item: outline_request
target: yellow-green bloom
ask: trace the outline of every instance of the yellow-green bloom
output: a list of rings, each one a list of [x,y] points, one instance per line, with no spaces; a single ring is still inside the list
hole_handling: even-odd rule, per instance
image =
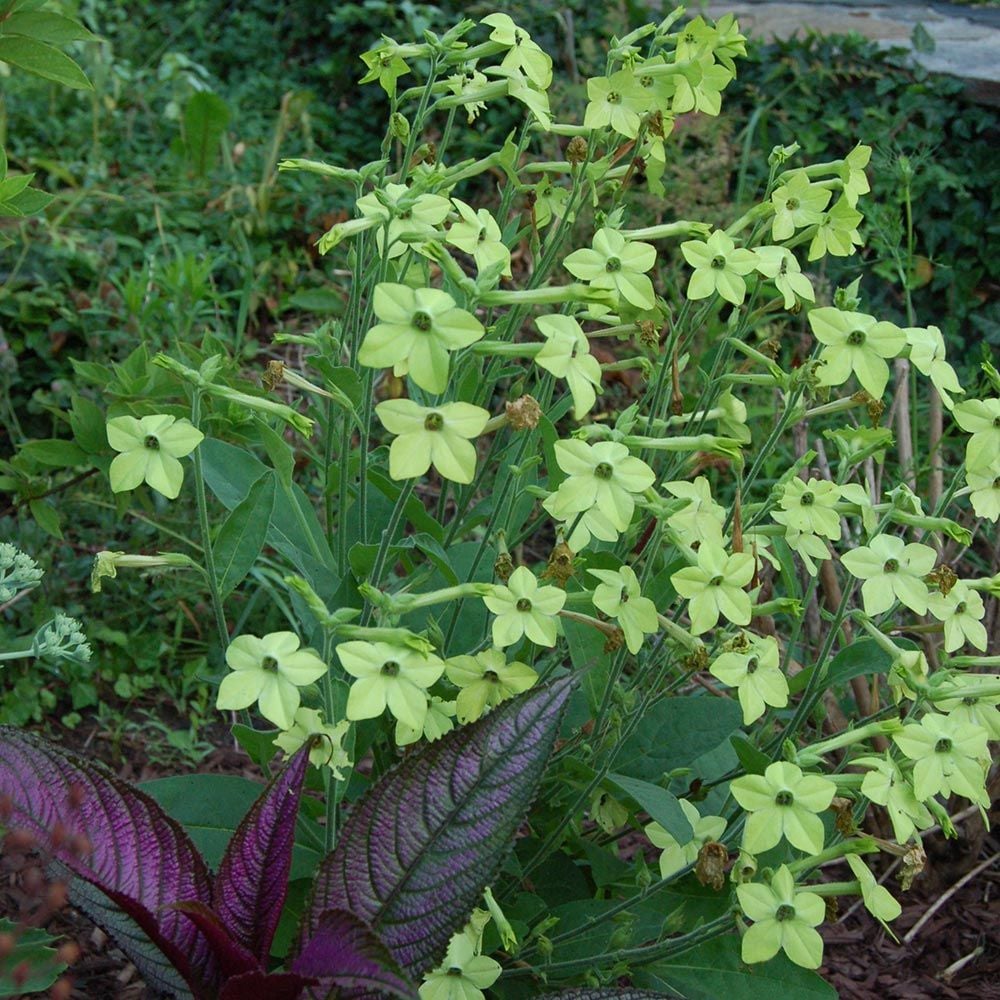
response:
[[[989,740],[1000,740],[1000,694],[996,693],[1000,687],[1000,674],[984,674],[964,675],[960,674],[946,680],[936,687],[933,695],[934,707],[944,712],[961,723],[980,727],[987,733]]]
[[[840,310],[835,307],[823,307],[810,310],[808,318],[814,335],[824,347],[820,354],[819,385],[836,386],[845,382],[853,372],[864,389],[877,399],[882,396],[889,378],[889,369],[885,359],[896,357],[905,345],[905,337],[898,327],[887,321],[878,321],[870,315]]]
[[[805,171],[797,171],[789,177],[787,181],[772,192],[771,201],[774,211],[772,226],[772,238],[776,240],[785,240],[793,236],[796,229],[819,224],[822,220],[822,214],[831,198],[831,192],[827,189],[811,183]]]
[[[590,78],[587,82],[588,103],[585,114],[584,128],[593,129],[609,126],[615,131],[628,138],[635,138],[638,134],[642,114],[650,110],[647,92],[636,80],[631,70],[621,69],[606,78],[602,77]]]
[[[610,834],[621,828],[628,821],[629,811],[623,804],[607,792],[599,788],[593,794],[589,808],[590,818],[606,833]]]
[[[927,612],[929,591],[923,579],[933,568],[937,557],[933,548],[917,543],[907,544],[897,536],[881,534],[871,540],[868,546],[862,546],[841,555],[841,562],[853,576],[864,581],[862,585],[862,596],[866,615],[877,615],[887,611],[897,599],[915,613],[922,615]]]
[[[532,687],[539,677],[534,670],[521,662],[508,662],[500,649],[487,649],[473,656],[464,655],[451,658],[446,661],[445,672],[448,680],[461,689],[456,701],[458,721],[463,724],[474,721],[503,701]]]
[[[746,775],[731,781],[731,794],[749,814],[744,832],[742,848],[752,854],[759,854],[772,848],[784,838],[793,846],[811,854],[818,854],[823,848],[825,837],[823,823],[817,814],[828,808],[837,789],[834,783],[818,775],[804,774],[798,766],[780,760],[768,766],[763,775]]]
[[[955,405],[952,414],[956,422],[963,430],[972,435],[967,444],[966,455],[966,466],[968,470],[980,471],[987,466],[996,463],[1000,450],[1000,397],[981,400],[968,400]]]
[[[800,265],[791,251],[784,247],[776,246],[763,246],[755,249],[756,259],[756,270],[765,277],[773,280],[777,289],[783,296],[784,309],[793,309],[799,300],[815,301],[815,295],[809,280],[801,271]]]
[[[815,928],[822,923],[825,915],[824,899],[816,893],[796,890],[793,877],[786,866],[782,865],[773,875],[770,885],[751,883],[736,886],[737,897],[745,915],[754,922],[744,935],[741,946],[741,958],[748,964],[768,961],[782,949],[793,963],[809,969],[818,968],[822,962],[823,940]]]
[[[772,512],[772,519],[799,532],[818,534],[834,540],[841,539],[841,522],[835,506],[840,499],[840,490],[836,483],[811,477],[807,484],[797,477],[785,484],[779,503],[780,509]]]
[[[865,907],[881,922],[897,919],[901,912],[901,906],[883,886],[879,884],[866,864],[857,854],[852,853],[845,856],[848,864],[858,881]]]
[[[556,617],[565,603],[566,593],[554,586],[539,586],[538,581],[528,568],[522,566],[515,569],[506,586],[494,585],[492,593],[483,598],[488,610],[496,616],[492,625],[493,644],[501,649],[517,642],[524,636],[536,644],[550,647],[556,644],[558,630]]]
[[[708,237],[707,241],[691,240],[681,243],[681,251],[686,261],[695,269],[688,284],[687,297],[692,300],[704,299],[716,292],[725,300],[734,305],[740,305],[744,301],[746,289],[745,276],[755,269],[757,260],[753,250],[737,249],[733,240],[721,230],[717,230]]]
[[[361,58],[369,70],[358,82],[362,84],[377,81],[389,97],[393,98],[396,93],[396,82],[399,77],[410,72],[408,65],[397,53],[397,45],[384,40],[379,46],[362,54]]]
[[[448,230],[446,242],[473,257],[479,273],[497,265],[502,265],[499,273],[506,277],[511,277],[510,250],[502,241],[502,234],[496,221],[488,210],[484,208],[477,211],[458,199],[453,198],[452,201],[462,220],[455,223]]]
[[[854,247],[863,243],[857,228],[863,218],[862,214],[853,208],[846,197],[841,197],[830,210],[823,215],[809,248],[807,257],[810,261],[818,259],[828,253],[833,256],[850,256],[854,251]]]
[[[773,637],[752,638],[748,648],[723,653],[714,660],[709,669],[711,674],[727,686],[736,687],[745,725],[749,725],[764,714],[766,705],[781,707],[787,706],[789,689],[787,681],[780,668],[780,655],[777,642]]]
[[[950,409],[954,404],[950,393],[964,394],[965,390],[959,384],[957,375],[952,367],[945,359],[945,345],[943,335],[937,326],[929,326],[925,328],[906,328],[902,330],[910,349],[909,358],[915,368],[930,379],[945,405]]]
[[[535,321],[538,330],[546,339],[546,343],[534,358],[535,363],[557,377],[565,379],[570,390],[574,403],[574,418],[578,420],[590,412],[596,401],[596,394],[601,391],[601,366],[589,352],[589,342],[578,322],[570,316],[554,314],[538,317]]]
[[[368,193],[357,201],[356,206],[363,217],[377,224],[376,240],[379,251],[391,259],[401,256],[411,244],[418,248],[420,243],[440,237],[439,227],[443,224],[451,210],[451,204],[448,198],[439,195],[423,194],[413,197],[409,188],[403,184],[388,183],[381,191]]]
[[[376,406],[376,413],[386,429],[397,436],[390,447],[390,476],[397,480],[423,476],[432,464],[443,478],[463,484],[471,483],[475,475],[476,450],[470,439],[477,437],[484,429],[489,419],[488,411],[464,402],[447,403],[434,407],[423,407],[408,398],[384,401]]]
[[[242,635],[233,640],[227,648],[225,658],[232,672],[222,680],[215,706],[222,710],[245,709],[256,701],[262,716],[283,730],[291,729],[300,703],[299,688],[315,682],[327,673],[327,664],[311,649],[300,649],[300,639],[293,632],[283,631],[262,636]]]
[[[405,647],[382,642],[350,641],[337,646],[337,654],[345,671],[356,679],[350,688],[346,711],[347,719],[352,721],[378,717],[387,707],[393,716],[410,727],[422,729],[427,709],[426,690],[440,678],[444,670],[444,663],[438,657]]]
[[[462,931],[453,936],[441,965],[426,975],[419,989],[420,1000],[484,1000],[483,989],[490,987],[500,976],[502,969],[499,963],[488,957],[479,954],[468,933]]]
[[[108,420],[106,427],[108,441],[113,449],[121,453],[112,461],[109,473],[111,487],[114,492],[132,490],[145,481],[149,486],[169,499],[174,499],[179,495],[183,480],[183,469],[179,459],[191,453],[204,440],[204,435],[186,419],[179,420],[169,415],[158,414],[141,417],[123,416]]]
[[[991,463],[978,467],[966,469],[966,481],[970,491],[970,499],[977,516],[995,522],[1000,518],[1000,453]]]
[[[859,196],[870,192],[870,185],[864,169],[869,163],[872,152],[872,147],[859,143],[843,160],[839,171],[839,175],[843,185],[844,198],[852,208],[856,206]]]
[[[687,63],[675,77],[676,87],[672,108],[673,114],[683,114],[693,110],[697,110],[710,116],[718,116],[721,109],[721,92],[735,76],[734,72],[722,65],[716,64],[710,54],[706,54]]]
[[[667,523],[683,543],[690,545],[696,541],[710,541],[722,545],[722,531],[726,514],[725,509],[712,498],[710,485],[706,476],[698,476],[693,482],[675,481],[664,483],[662,488],[677,498],[690,501],[685,508],[667,518]]]
[[[754,577],[755,565],[753,555],[745,552],[729,555],[721,545],[710,541],[704,541],[699,547],[696,566],[684,568],[672,574],[671,581],[680,596],[687,599],[692,631],[696,636],[714,627],[721,615],[734,624],[745,625],[752,619],[751,599],[744,589]]]
[[[685,799],[679,799],[679,804],[692,828],[693,836],[691,840],[682,845],[658,823],[651,823],[644,827],[645,834],[653,845],[661,850],[659,861],[661,877],[666,878],[695,862],[702,847],[707,842],[719,840],[727,827],[724,817],[712,815],[702,817],[696,806]]]
[[[930,713],[923,716],[919,723],[905,725],[900,732],[892,734],[892,738],[905,756],[914,761],[913,782],[915,795],[923,802],[940,793],[945,797],[955,793],[987,808],[991,801],[985,787],[986,772],[990,762],[986,730],[952,715]]]
[[[961,648],[967,642],[983,652],[987,649],[988,635],[981,621],[985,615],[985,607],[981,595],[963,582],[959,580],[946,595],[939,592],[931,593],[927,601],[928,610],[944,625],[945,648],[946,652],[953,652]]]
[[[468,346],[481,338],[486,333],[481,323],[470,313],[458,308],[450,295],[438,289],[413,289],[405,285],[382,282],[374,287],[373,312],[383,322],[368,330],[358,354],[358,361],[370,367],[392,367],[396,376],[409,375],[418,386],[432,393],[442,393],[448,384],[449,352]]]
[[[550,86],[552,77],[552,58],[532,40],[528,32],[518,26],[509,15],[501,13],[493,13],[481,19],[481,23],[488,25],[494,29],[489,36],[490,40],[509,47],[501,64],[503,68],[520,72],[538,88],[545,90]]]
[[[603,227],[594,236],[592,249],[579,249],[567,256],[563,263],[567,270],[576,277],[589,282],[591,287],[612,290],[627,302],[641,309],[654,309],[655,297],[651,280],[646,273],[655,265],[656,253],[653,244],[628,241],[619,231]]]
[[[602,582],[595,588],[592,599],[595,607],[617,621],[624,635],[627,648],[633,654],[638,653],[643,643],[645,634],[654,634],[660,629],[656,609],[652,600],[642,596],[640,584],[635,572],[628,566],[623,566],[617,571],[592,569],[587,572]]]
[[[894,835],[899,844],[904,844],[920,829],[925,829],[933,824],[933,819],[929,811],[915,795],[910,781],[887,751],[884,757],[869,757],[859,758],[853,762],[870,769],[863,780],[860,792],[872,801],[885,807],[893,826]]]
[[[317,710],[301,707],[295,711],[292,726],[274,738],[274,744],[291,756],[308,740],[319,737],[310,749],[309,758],[311,764],[318,768],[328,767],[337,781],[344,780],[343,769],[350,767],[352,763],[343,747],[342,742],[350,727],[346,720],[333,725],[324,722],[321,713]]]
[[[397,746],[410,746],[422,737],[432,743],[454,729],[454,720],[456,712],[456,702],[447,701],[437,696],[426,698],[426,713],[420,727],[414,727],[401,720],[397,720],[394,737]]]

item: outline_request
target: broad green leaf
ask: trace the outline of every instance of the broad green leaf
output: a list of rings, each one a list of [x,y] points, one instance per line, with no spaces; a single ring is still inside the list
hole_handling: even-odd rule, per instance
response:
[[[157,779],[141,783],[137,786],[155,799],[166,812],[183,826],[208,866],[213,870],[217,868],[238,825],[263,790],[262,784],[240,777],[214,774],[194,774]],[[315,870],[320,860],[320,853],[310,845],[309,834],[305,832],[305,819],[299,817],[290,878],[308,877]]]
[[[756,747],[741,734],[732,734],[729,739],[741,765],[748,774],[755,774],[762,775],[771,762],[771,758]]]
[[[16,942],[12,951],[4,956],[3,966],[0,970],[0,998],[17,998],[33,993],[47,990],[66,968],[66,964],[56,960],[56,949],[52,946],[59,943],[59,939],[40,929],[19,925],[5,918],[0,918],[0,934],[10,935]],[[27,977],[14,982],[12,971],[20,965],[27,970]]]
[[[860,676],[887,673],[892,663],[892,658],[873,639],[860,639],[843,648],[829,663],[824,680],[825,687],[833,687]],[[791,694],[799,693],[804,690],[815,669],[814,665],[804,669],[789,679],[789,689]],[[899,644],[907,648],[912,648],[903,640]]]
[[[256,425],[256,430],[280,482],[286,489],[292,485],[295,460],[294,451],[282,436],[262,420],[257,420]]]
[[[0,34],[28,36],[54,46],[60,46],[76,40],[98,40],[96,36],[79,23],[67,17],[47,11],[35,11],[21,10],[0,21]]]
[[[245,500],[232,510],[223,525],[213,545],[218,586],[222,597],[228,596],[250,572],[265,543],[275,500],[275,474],[268,472],[254,484]]]
[[[106,424],[104,412],[95,402],[83,396],[74,395],[69,416],[69,422],[76,442],[87,454],[94,454],[106,451],[109,447],[106,434]]]
[[[28,442],[19,449],[19,454],[26,457],[40,465],[58,468],[69,468],[86,463],[86,456],[82,449],[74,442],[62,439],[43,439]]]
[[[63,537],[60,525],[60,517],[54,506],[44,500],[31,500],[29,504],[29,509],[36,522],[43,531],[53,537],[59,539]]]
[[[694,834],[690,823],[682,810],[676,797],[664,788],[649,782],[610,772],[605,780],[631,799],[642,809],[647,812],[652,820],[658,823],[682,845],[690,842]]]
[[[231,731],[233,736],[255,764],[263,768],[267,766],[280,749],[274,744],[274,739],[280,734],[280,730],[258,730],[242,724],[237,723],[232,726]]]
[[[601,703],[607,683],[611,659],[605,651],[606,636],[592,626],[566,619],[562,624],[569,648],[572,665],[581,678],[581,687],[586,696],[591,713],[596,713]]]
[[[782,954],[768,962],[757,965],[744,965],[740,958],[740,938],[731,934],[707,942],[665,963],[635,971],[636,985],[676,992],[690,1000],[768,1000],[783,997],[798,1000],[836,1000],[837,992],[816,973],[793,964]]]
[[[188,163],[198,176],[204,176],[212,166],[218,153],[222,136],[229,121],[230,113],[227,104],[217,95],[208,91],[201,91],[193,94],[185,106],[183,114],[183,134]]]
[[[93,86],[76,63],[57,48],[34,39],[18,35],[0,35],[0,59],[30,73],[74,89],[92,90]]]

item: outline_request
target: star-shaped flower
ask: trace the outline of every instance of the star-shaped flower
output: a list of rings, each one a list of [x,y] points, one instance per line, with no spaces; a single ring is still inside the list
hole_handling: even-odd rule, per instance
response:
[[[745,725],[749,725],[764,714],[766,705],[781,707],[787,706],[789,689],[787,681],[780,668],[780,655],[777,642],[773,637],[752,638],[746,648],[723,653],[714,660],[710,667],[710,673],[726,685],[737,688]]]
[[[413,197],[409,188],[403,184],[388,183],[378,192],[371,192],[358,199],[356,207],[364,218],[381,223],[388,223],[387,231],[383,224],[377,227],[376,241],[379,251],[391,259],[401,256],[411,244],[419,250],[419,244],[440,237],[439,227],[444,223],[451,210],[451,204],[448,198],[432,194],[423,194]]]
[[[119,492],[134,489],[144,481],[152,488],[169,499],[174,499],[179,495],[183,480],[183,467],[178,460],[190,454],[204,439],[204,435],[186,419],[179,420],[169,415],[158,414],[141,417],[123,416],[109,420],[106,426],[107,438],[112,448],[120,453],[111,463],[109,474],[112,491]]]
[[[684,66],[680,74],[675,77],[676,89],[671,110],[676,114],[683,114],[695,110],[710,116],[718,116],[721,110],[721,92],[735,76],[735,72],[722,65],[716,64],[711,54],[705,54],[701,58],[690,61]]]
[[[616,619],[625,637],[626,646],[633,655],[639,652],[645,635],[658,632],[659,624],[655,605],[650,599],[642,596],[639,580],[630,566],[623,566],[617,571],[593,569],[587,571],[602,582],[594,589],[593,605],[610,617]]]
[[[989,465],[995,463],[1000,452],[1000,398],[964,401],[955,405],[952,414],[956,422],[963,430],[972,435],[967,444],[966,455],[966,466],[969,471],[979,471]]]
[[[461,689],[457,699],[457,713],[459,722],[463,724],[474,721],[503,701],[531,688],[537,680],[538,674],[525,663],[508,661],[500,649],[487,649],[473,656],[464,655],[451,658],[446,661],[446,675],[449,681]]]
[[[442,393],[448,384],[449,352],[468,346],[481,338],[486,333],[481,323],[471,314],[457,307],[453,298],[442,290],[428,288],[414,289],[402,284],[380,283],[374,288],[373,313],[383,322],[368,330],[358,354],[359,363],[372,367],[392,367],[396,376],[409,375],[418,386],[432,393]]]
[[[375,407],[376,413],[387,430],[397,435],[390,448],[390,477],[398,480],[422,476],[432,464],[443,478],[463,484],[471,483],[475,475],[476,449],[470,440],[481,433],[489,419],[488,411],[464,402],[447,403],[434,407],[424,407],[407,398],[383,401]]]
[[[796,229],[821,223],[823,212],[833,195],[828,189],[811,183],[805,171],[797,171],[771,193],[771,202],[775,212],[772,224],[772,239],[777,240],[785,240],[792,237]]]
[[[793,877],[786,866],[782,864],[773,876],[769,886],[753,883],[736,886],[737,897],[745,915],[754,922],[744,935],[741,946],[741,957],[747,964],[768,961],[782,949],[793,963],[809,969],[818,968],[822,962],[823,940],[814,928],[823,922],[826,910],[823,898],[815,893],[796,890]]]
[[[710,541],[722,544],[722,531],[726,514],[725,509],[712,498],[710,485],[706,476],[698,476],[693,482],[675,481],[664,483],[662,488],[677,498],[689,500],[688,505],[682,510],[668,517],[666,522],[683,543],[690,545],[697,541]]]
[[[859,196],[870,192],[870,185],[864,169],[871,159],[872,147],[859,143],[843,160],[839,171],[839,175],[843,185],[844,197],[852,208],[856,206]]]
[[[591,287],[613,290],[627,302],[640,309],[654,309],[655,297],[652,282],[646,273],[655,265],[656,253],[653,244],[628,241],[619,231],[602,227],[594,236],[592,249],[579,249],[567,256],[563,263],[567,270],[576,277],[589,282]]]
[[[557,377],[565,379],[570,390],[574,403],[574,418],[579,420],[590,412],[596,401],[596,394],[601,391],[601,368],[599,362],[589,352],[589,342],[578,322],[573,317],[558,314],[537,317],[535,321],[538,330],[546,339],[546,343],[534,358],[535,363]]]
[[[965,390],[959,384],[957,375],[952,367],[945,359],[945,345],[943,335],[937,326],[929,326],[925,328],[906,328],[902,330],[910,349],[909,358],[914,367],[924,375],[930,378],[946,407],[951,408],[954,404],[950,393],[964,394]]]
[[[689,600],[688,611],[691,621],[691,630],[696,636],[714,627],[721,615],[734,624],[745,625],[751,621],[752,611],[750,598],[744,589],[754,577],[755,564],[753,555],[745,552],[729,555],[721,545],[711,541],[704,541],[699,547],[696,566],[684,568],[672,574],[671,580],[678,594]]]
[[[477,210],[453,197],[452,201],[462,220],[454,223],[447,232],[446,242],[473,257],[480,274],[492,267],[501,265],[499,273],[505,277],[511,277],[510,250],[502,241],[502,235],[498,224],[489,211],[484,208]]]
[[[294,713],[292,726],[274,739],[274,744],[284,751],[287,756],[291,756],[308,740],[318,738],[310,750],[309,759],[312,765],[318,768],[328,767],[337,781],[344,780],[343,769],[350,767],[352,763],[343,747],[342,742],[350,727],[348,722],[344,720],[333,725],[324,722],[320,711],[300,706]]]
[[[959,674],[937,685],[933,696],[935,708],[948,713],[950,717],[965,725],[969,724],[982,728],[991,740],[1000,740],[1000,696],[997,692],[1000,687],[1000,674],[983,674],[965,675]]]
[[[648,91],[640,86],[631,70],[621,69],[606,78],[602,77],[590,78],[587,82],[588,103],[585,114],[584,128],[593,129],[609,126],[615,131],[628,138],[635,138],[638,134],[642,115],[650,110]]]
[[[419,989],[420,1000],[484,1000],[483,989],[490,987],[500,976],[503,967],[493,959],[479,954],[467,933],[459,932],[452,938],[444,959],[439,967],[426,975]]]
[[[678,799],[679,804],[692,828],[693,836],[691,840],[682,845],[658,823],[651,823],[645,826],[644,832],[653,845],[661,850],[659,861],[661,877],[666,878],[696,861],[702,846],[707,842],[718,841],[726,829],[727,823],[723,817],[712,815],[702,817],[696,806],[685,799]]]
[[[809,261],[819,259],[828,253],[833,256],[849,256],[854,253],[854,246],[864,243],[857,228],[863,219],[863,215],[854,208],[846,197],[841,197],[829,211],[823,214],[808,251],[807,257]]]
[[[876,398],[882,397],[889,378],[889,369],[885,359],[896,357],[905,345],[905,337],[900,329],[890,322],[877,320],[870,315],[840,310],[835,307],[821,307],[809,311],[809,323],[816,338],[824,347],[820,354],[819,385],[836,386],[845,382],[853,371],[863,388]]]
[[[927,808],[916,797],[909,779],[887,750],[884,757],[865,757],[856,759],[853,763],[871,769],[865,774],[861,788],[862,794],[874,802],[885,807],[893,826],[894,835],[898,843],[904,844],[920,829],[925,829],[933,824],[933,818]]]
[[[401,720],[397,720],[394,736],[396,745],[400,747],[412,745],[422,737],[432,743],[454,729],[454,720],[456,712],[456,702],[447,701],[437,696],[431,696],[426,699],[427,708],[421,726],[414,727]]]
[[[987,745],[988,734],[984,729],[953,715],[928,713],[917,723],[908,724],[892,737],[903,754],[914,761],[913,782],[914,791],[918,799],[925,801],[940,793],[945,796],[956,794],[989,808],[990,798],[985,786],[986,771],[991,760]]]
[[[871,540],[868,546],[862,546],[841,555],[841,561],[853,577],[863,580],[862,595],[866,615],[877,615],[887,611],[897,599],[916,614],[926,614],[929,591],[922,579],[933,569],[937,556],[933,548],[917,543],[906,544],[903,539],[892,535],[880,534]]]
[[[771,517],[776,521],[797,531],[822,535],[833,540],[840,540],[842,531],[840,517],[835,508],[840,498],[839,486],[832,482],[811,477],[807,484],[797,477],[785,484],[779,502],[780,510],[773,511]]]
[[[815,302],[815,294],[809,280],[801,271],[800,265],[791,251],[784,247],[774,246],[763,246],[755,249],[757,259],[756,268],[759,273],[774,281],[776,288],[783,296],[784,309],[794,309],[799,300]]]
[[[387,707],[395,718],[413,728],[421,729],[427,712],[426,690],[440,678],[444,670],[444,662],[437,657],[410,648],[383,642],[351,641],[336,646],[337,654],[345,671],[356,680],[351,684],[345,715],[350,721],[379,717]]]
[[[494,585],[492,594],[483,597],[489,611],[496,615],[492,625],[492,635],[495,646],[503,648],[517,642],[524,636],[536,644],[550,647],[555,645],[558,633],[557,616],[565,603],[566,593],[558,588],[551,586],[539,586],[538,581],[528,568],[521,566],[514,570],[506,585]]]
[[[986,651],[988,643],[988,636],[982,620],[985,615],[985,607],[981,595],[963,582],[959,580],[946,595],[939,592],[931,593],[927,600],[928,610],[944,625],[945,648],[946,652],[953,652],[961,648],[967,642],[981,651]]]
[[[490,40],[509,47],[501,64],[503,68],[520,71],[538,88],[545,91],[550,86],[552,78],[552,58],[532,40],[528,32],[518,26],[509,15],[501,13],[493,13],[481,19],[481,23],[488,25],[494,29],[489,36]]]
[[[681,243],[681,251],[686,261],[695,269],[688,284],[687,297],[691,300],[704,299],[716,292],[725,300],[734,305],[740,305],[744,301],[746,289],[745,276],[755,269],[757,259],[753,251],[745,249],[737,249],[733,240],[721,230],[717,230],[708,237],[707,241],[691,240]]]
[[[731,781],[731,794],[748,813],[742,846],[748,853],[759,854],[775,846],[783,837],[795,847],[810,854],[817,854],[822,850],[825,837],[823,823],[817,814],[828,808],[837,789],[834,783],[818,775],[804,774],[798,766],[781,760],[769,765],[763,775],[746,775]]]
[[[262,716],[285,731],[293,726],[300,703],[299,687],[313,683],[326,674],[328,667],[316,653],[308,649],[300,649],[300,639],[293,632],[283,631],[262,636],[242,635],[233,640],[227,648],[225,658],[232,672],[222,680],[215,706],[221,710],[246,708],[256,701]]]
[[[966,481],[970,491],[970,499],[976,516],[995,522],[1000,518],[1000,453],[991,463],[975,468],[966,468]]]

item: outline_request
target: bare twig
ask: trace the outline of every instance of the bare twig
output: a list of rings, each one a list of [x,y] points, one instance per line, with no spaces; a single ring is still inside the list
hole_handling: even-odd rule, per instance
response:
[[[907,933],[903,939],[903,944],[909,944],[922,928],[947,901],[976,876],[995,863],[1000,859],[1000,851],[991,856],[970,871],[947,890],[934,902],[917,922]]]

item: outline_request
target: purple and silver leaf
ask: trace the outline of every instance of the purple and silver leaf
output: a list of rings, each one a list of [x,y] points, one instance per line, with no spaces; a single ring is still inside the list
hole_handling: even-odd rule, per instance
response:
[[[342,910],[329,910],[322,914],[315,932],[291,967],[292,971],[317,978],[327,992],[339,996],[342,990],[349,989],[353,997],[358,989],[365,995],[387,996],[408,1000],[418,1000],[417,990],[401,970],[386,946],[365,923],[349,912]]]
[[[587,987],[544,994],[541,1000],[595,1000],[663,1000],[664,994],[656,993],[630,987]]]
[[[185,914],[203,934],[208,941],[216,957],[224,980],[246,972],[260,970],[262,966],[253,955],[234,939],[217,914],[202,902],[184,901],[176,904],[173,908]]]
[[[139,946],[138,927],[152,938],[197,995],[218,983],[219,968],[204,936],[184,915],[168,906],[179,900],[211,901],[211,877],[204,862],[184,830],[147,795],[127,785],[102,764],[81,758],[23,730],[0,726],[0,797],[9,811],[6,825],[11,829],[23,828],[39,840],[39,846],[73,875],[70,895],[115,930],[115,909],[124,912],[132,923],[121,922],[118,943],[143,975],[156,982],[163,970],[151,966],[147,946]],[[104,901],[76,883],[81,879],[102,891]]]
[[[409,975],[417,977],[440,961],[452,934],[467,920],[484,887],[491,882],[533,799],[552,750],[573,681],[564,679],[539,687],[503,703],[479,721],[452,731],[404,760],[376,783],[354,808],[343,829],[336,848],[320,866],[299,939],[307,942],[318,929],[323,912],[330,909],[346,909],[371,927]]]
[[[258,966],[265,966],[286,897],[300,796],[307,767],[310,748],[308,744],[295,754],[278,775],[274,777],[241,822],[228,846],[217,873],[213,893],[213,909],[234,939],[256,957]]]
[[[218,1000],[299,1000],[305,988],[312,984],[312,980],[292,973],[268,973],[261,970],[254,970],[229,979],[225,984],[219,994]]]

